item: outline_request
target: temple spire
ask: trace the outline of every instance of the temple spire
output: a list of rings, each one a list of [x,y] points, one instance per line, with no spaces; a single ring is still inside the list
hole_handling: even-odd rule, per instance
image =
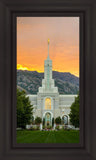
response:
[[[50,40],[48,38],[48,54],[47,59],[51,59],[49,57],[49,44]]]

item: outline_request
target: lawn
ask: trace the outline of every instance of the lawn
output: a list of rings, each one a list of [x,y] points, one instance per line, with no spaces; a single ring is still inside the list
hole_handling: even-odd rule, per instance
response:
[[[68,130],[52,131],[33,131],[24,130],[20,131],[17,131],[17,143],[79,143],[79,131],[74,130],[66,131]]]

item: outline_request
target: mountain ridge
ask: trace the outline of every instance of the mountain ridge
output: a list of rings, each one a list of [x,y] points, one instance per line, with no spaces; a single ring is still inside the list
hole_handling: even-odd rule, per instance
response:
[[[44,72],[40,73],[36,71],[19,70],[17,70],[17,88],[21,89],[20,90],[24,89],[27,93],[28,94],[37,94],[38,90],[39,87],[42,86],[42,80],[44,77]],[[55,80],[55,86],[59,87],[58,88],[59,93],[62,94],[77,94],[77,93],[79,90],[79,78],[72,74],[68,72],[64,72],[52,71],[54,82]]]

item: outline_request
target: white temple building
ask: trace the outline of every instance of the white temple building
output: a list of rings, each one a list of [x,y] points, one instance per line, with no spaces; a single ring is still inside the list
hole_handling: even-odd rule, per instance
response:
[[[48,41],[48,54],[47,58],[44,62],[44,79],[42,79],[42,86],[38,88],[38,92],[37,95],[27,95],[29,98],[34,109],[33,110],[33,114],[34,120],[37,117],[41,117],[43,121],[43,118],[45,118],[45,126],[52,125],[52,118],[56,119],[55,118],[60,116],[64,124],[70,124],[70,117],[69,119],[70,107],[73,102],[74,102],[75,98],[78,95],[60,95],[58,91],[58,87],[55,86],[54,79],[52,77],[52,61],[49,56],[49,39]]]

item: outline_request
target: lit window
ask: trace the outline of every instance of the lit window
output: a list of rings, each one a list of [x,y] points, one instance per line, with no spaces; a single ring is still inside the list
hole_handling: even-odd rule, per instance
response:
[[[46,98],[45,101],[45,109],[51,110],[51,99],[50,98]]]

